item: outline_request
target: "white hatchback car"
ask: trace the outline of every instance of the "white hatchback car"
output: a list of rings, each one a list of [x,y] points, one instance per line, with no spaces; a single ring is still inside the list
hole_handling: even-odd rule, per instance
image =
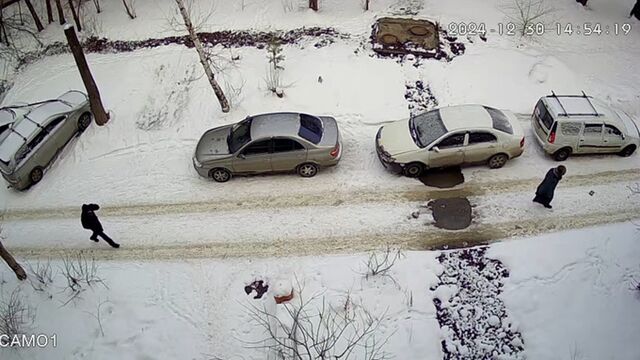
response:
[[[379,159],[385,167],[412,177],[420,176],[425,169],[460,165],[466,163],[486,163],[492,168],[500,168],[510,159],[522,155],[524,148],[524,133],[514,113],[480,105],[460,105],[431,110],[408,119],[393,122],[380,128],[376,137],[376,148]]]

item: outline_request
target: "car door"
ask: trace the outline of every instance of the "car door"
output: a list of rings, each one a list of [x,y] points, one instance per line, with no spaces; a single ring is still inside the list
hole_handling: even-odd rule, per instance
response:
[[[459,165],[463,163],[464,159],[464,154],[463,147],[466,135],[465,133],[454,133],[447,136],[438,142],[428,150],[429,154],[428,167],[439,167]]]
[[[264,139],[260,140],[254,141],[245,146],[234,158],[232,162],[233,171],[237,173],[255,173],[271,171],[271,147],[272,139]]]
[[[53,160],[56,155],[65,145],[69,141],[70,136],[64,126],[64,122],[67,116],[61,116],[53,119],[44,126],[44,133],[46,134],[43,141],[42,148],[38,150],[40,154],[42,161],[47,164]]]
[[[293,170],[300,164],[306,161],[307,157],[307,149],[296,140],[288,138],[273,138],[273,153],[271,159],[271,166],[273,171],[286,171]]]
[[[624,137],[621,131],[613,125],[605,124],[604,128],[603,141],[603,150],[609,152],[617,152],[621,151],[624,144]]]
[[[603,123],[585,123],[580,136],[578,145],[577,150],[578,153],[597,153],[602,151],[603,141]]]
[[[497,152],[498,144],[497,137],[488,131],[470,131],[468,135],[467,145],[463,147],[464,153],[464,163],[473,163],[486,161],[488,159]]]

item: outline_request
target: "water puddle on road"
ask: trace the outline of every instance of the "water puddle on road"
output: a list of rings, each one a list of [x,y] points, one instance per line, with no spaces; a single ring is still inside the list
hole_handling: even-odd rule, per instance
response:
[[[464,183],[464,175],[463,175],[460,167],[449,167],[451,168],[435,169],[430,169],[426,171],[423,175],[418,178],[424,185],[439,188],[451,188],[457,185]]]
[[[449,230],[461,230],[466,228],[471,224],[472,216],[472,212],[471,205],[468,199],[464,198],[446,198],[444,199],[438,199],[430,201],[427,205],[431,210],[436,227]]]

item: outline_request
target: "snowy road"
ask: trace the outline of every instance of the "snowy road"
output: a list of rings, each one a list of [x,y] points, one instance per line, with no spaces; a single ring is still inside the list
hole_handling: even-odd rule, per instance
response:
[[[531,202],[532,192],[540,179],[518,180],[494,183],[469,183],[450,190],[435,190],[426,187],[394,192],[371,192],[320,194],[295,197],[278,197],[229,203],[201,203],[105,208],[101,215],[107,232],[124,245],[117,251],[87,241],[89,233],[79,227],[78,212],[72,209],[7,213],[3,230],[8,245],[18,254],[25,257],[61,257],[73,250],[90,251],[95,257],[103,259],[137,259],[216,258],[258,255],[273,256],[312,255],[367,251],[387,244],[413,250],[464,246],[493,242],[503,239],[625,221],[640,218],[640,201],[628,191],[627,185],[640,181],[638,171],[626,170],[588,175],[569,176],[561,182],[551,212]],[[435,227],[430,213],[423,208],[431,199],[467,197],[472,205],[473,222],[469,228],[459,231],[447,231]],[[419,219],[411,218],[411,213],[423,209]]]

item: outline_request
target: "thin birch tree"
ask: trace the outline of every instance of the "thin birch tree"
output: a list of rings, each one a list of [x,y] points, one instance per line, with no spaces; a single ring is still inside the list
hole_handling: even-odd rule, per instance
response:
[[[189,12],[186,7],[184,0],[175,0],[184,23],[185,28],[186,28],[197,52],[205,73],[214,92],[220,104],[223,113],[229,112],[230,108],[229,103],[222,89],[216,80],[210,64],[207,57],[202,44],[197,34],[191,19]]]

